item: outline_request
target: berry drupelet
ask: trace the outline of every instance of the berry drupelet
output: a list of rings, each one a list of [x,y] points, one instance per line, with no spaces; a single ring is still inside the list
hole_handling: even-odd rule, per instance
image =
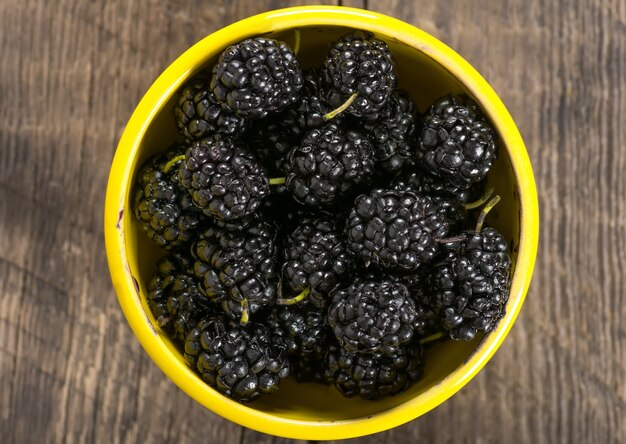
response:
[[[295,200],[303,204],[315,207],[326,207],[346,199],[368,184],[374,174],[375,165],[374,152],[371,143],[362,133],[340,127],[332,122],[321,128],[313,130],[306,134],[300,146],[293,149],[287,154],[286,165],[287,174],[286,183]]]
[[[448,231],[449,221],[430,197],[407,191],[399,191],[380,189],[374,189],[368,194],[358,196],[348,217],[346,229],[348,249],[367,266],[371,264],[381,268],[404,272],[417,270],[421,264],[431,260],[438,250],[438,239],[445,237]]]
[[[134,214],[139,221],[141,227],[156,244],[169,250],[189,241],[197,231],[205,217],[199,209],[193,203],[191,198],[179,181],[178,171],[184,160],[183,150],[173,149],[168,154],[156,156],[146,162],[140,171],[136,181],[134,200]]]
[[[339,282],[346,277],[348,273],[354,269],[354,260],[347,250],[346,243],[337,226],[337,222],[330,216],[324,216],[314,220],[304,219],[288,237],[284,252],[284,262],[282,267],[283,285],[282,292],[289,291],[297,295],[308,288],[310,291],[307,297],[308,301],[321,308],[327,305],[329,294]]]
[[[277,113],[298,100],[303,81],[302,75],[295,54],[286,43],[266,38],[258,37],[245,40],[226,49],[220,56],[214,68],[210,86],[217,100],[225,110],[233,112],[240,116],[255,119],[265,118],[270,113]]]
[[[381,110],[396,87],[397,79],[394,68],[393,58],[386,43],[373,37],[372,33],[366,33],[358,31],[343,37],[333,45],[324,63],[322,71],[323,78],[326,88],[325,98],[328,103],[335,108],[345,105],[349,100],[353,100],[347,109],[350,114],[361,117],[375,114]]]
[[[262,201],[268,193],[268,179],[254,157],[245,148],[241,143],[219,134],[215,134],[192,144],[187,150],[184,163],[179,170],[180,181],[190,194],[195,204],[203,209],[204,213],[217,220],[228,221],[242,218],[251,214],[260,206]]]
[[[192,263],[180,253],[173,253],[159,260],[156,270],[148,285],[148,303],[158,323],[173,339],[184,340],[187,334],[199,320],[203,316],[207,315],[212,312],[210,300],[198,290],[197,282],[191,269]]]
[[[428,304],[437,314],[442,327],[449,332],[452,339],[471,341],[478,332],[488,332],[495,328],[500,318],[504,315],[509,289],[509,273],[511,264],[507,251],[507,242],[494,228],[486,228],[479,232],[465,232],[462,240],[445,244],[447,252],[433,263],[433,271],[429,278]]]
[[[184,349],[184,356],[187,364],[198,372],[203,380],[223,394],[241,402],[250,402],[265,394],[269,394],[277,390],[281,381],[289,375],[289,364],[283,344],[277,342],[267,327],[259,322],[246,328],[230,324],[218,317],[214,316],[202,320],[187,336]]]
[[[248,120],[228,111],[223,110],[221,106],[217,101],[209,87],[210,79],[203,75],[199,75],[186,85],[178,94],[178,101],[174,111],[178,132],[190,142],[202,139],[215,133],[219,133],[236,138],[248,128]]]
[[[241,231],[233,231],[212,227],[208,228],[193,246],[192,251],[196,260],[194,266],[195,275],[201,280],[200,290],[215,302],[221,304],[223,311],[233,319],[240,319],[242,324],[248,323],[248,316],[274,303],[276,293],[276,231],[273,225],[258,219]]]
[[[402,346],[407,344],[412,339],[416,317],[415,304],[406,287],[396,279],[389,278],[380,280],[358,279],[352,284],[333,293],[333,298],[328,310],[328,323],[341,347],[348,352],[379,354],[394,356]]]
[[[496,138],[495,131],[478,105],[466,96],[447,96],[440,99],[431,106],[424,115],[417,152],[417,159],[420,164],[429,171],[456,186],[466,188],[484,179],[489,171],[496,156]]]

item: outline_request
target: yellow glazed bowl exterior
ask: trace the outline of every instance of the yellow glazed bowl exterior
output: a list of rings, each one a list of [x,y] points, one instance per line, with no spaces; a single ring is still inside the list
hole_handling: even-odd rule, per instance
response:
[[[506,108],[491,87],[472,66],[452,50],[428,34],[399,20],[369,11],[342,7],[312,6],[272,11],[248,18],[217,31],[193,46],[169,66],[148,90],[131,117],[120,141],[111,168],[106,197],[104,225],[107,255],[112,279],[120,304],[131,327],[144,348],[166,375],[179,387],[203,406],[232,421],[262,432],[291,438],[317,440],[351,438],[390,429],[418,417],[445,401],[474,377],[493,355],[508,334],[520,310],[530,283],[537,249],[539,222],[536,189],[530,162],[520,134]],[[151,155],[165,148],[162,141],[173,142],[176,133],[171,113],[177,89],[201,69],[210,65],[225,47],[252,36],[265,35],[281,38],[293,44],[294,28],[301,29],[302,45],[298,56],[304,65],[320,64],[330,42],[351,28],[367,30],[389,43],[397,61],[401,87],[408,90],[422,111],[439,96],[449,93],[465,92],[473,97],[485,111],[497,130],[500,141],[500,157],[488,179],[503,199],[490,216],[489,222],[501,231],[511,244],[514,266],[510,296],[505,315],[495,331],[470,343],[447,342],[437,345],[429,352],[424,379],[403,394],[374,402],[342,398],[333,388],[312,384],[298,384],[288,379],[276,394],[248,405],[242,405],[223,396],[208,386],[185,365],[180,352],[158,328],[145,300],[147,282],[159,253],[139,230],[132,213],[130,194],[137,168]]]

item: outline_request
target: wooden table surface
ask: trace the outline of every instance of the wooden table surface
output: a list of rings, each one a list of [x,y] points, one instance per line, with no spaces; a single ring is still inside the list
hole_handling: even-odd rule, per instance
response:
[[[299,1],[185,1],[175,0],[57,1],[1,0],[0,5],[0,438],[3,443],[100,442],[162,443],[167,442],[276,443],[289,441],[246,430],[200,407],[170,382],[145,354],[126,323],[110,283],[103,241],[103,203],[109,166],[126,120],[155,77],[179,54],[207,34],[241,18],[270,9],[296,5]],[[506,342],[487,366],[468,386],[446,403],[413,422],[357,442],[626,443],[626,275],[624,271],[626,239],[626,0],[471,0],[435,1],[345,0],[344,5],[364,7],[403,19],[442,39],[475,66],[495,88],[515,118],[527,144],[538,181],[541,215],[541,240],[534,280],[522,313]]]

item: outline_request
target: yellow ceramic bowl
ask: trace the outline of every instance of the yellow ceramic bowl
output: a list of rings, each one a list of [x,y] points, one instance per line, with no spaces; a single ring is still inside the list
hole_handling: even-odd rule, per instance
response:
[[[315,6],[277,10],[245,19],[218,31],[199,42],[173,62],[154,83],[136,108],[121,138],[111,169],[106,198],[105,219],[106,250],[113,283],[126,318],[144,348],[160,368],[185,392],[205,407],[230,420],[247,427],[271,434],[294,438],[318,440],[356,437],[389,429],[418,417],[443,402],[461,388],[484,366],[504,340],[519,312],[531,279],[538,241],[538,214],[536,190],[531,167],[522,139],[509,113],[489,84],[461,57],[442,43],[424,32],[401,21],[369,11],[339,7]],[[468,343],[448,341],[437,345],[429,351],[424,378],[405,393],[375,402],[344,398],[331,387],[312,384],[298,384],[288,379],[277,393],[248,405],[242,405],[223,396],[205,384],[185,365],[180,352],[158,328],[146,302],[146,286],[157,258],[162,254],[140,231],[133,215],[129,196],[137,169],[149,156],[165,149],[176,137],[172,111],[176,92],[182,84],[202,69],[210,66],[223,49],[248,37],[264,35],[294,43],[294,28],[301,31],[301,46],[298,57],[304,67],[320,65],[330,42],[352,28],[370,31],[389,44],[397,63],[399,86],[409,91],[419,108],[423,110],[438,97],[448,93],[467,93],[479,103],[493,122],[500,138],[500,155],[488,179],[503,199],[490,215],[489,220],[509,241],[514,261],[514,269],[510,297],[504,317],[496,330],[484,337]]]

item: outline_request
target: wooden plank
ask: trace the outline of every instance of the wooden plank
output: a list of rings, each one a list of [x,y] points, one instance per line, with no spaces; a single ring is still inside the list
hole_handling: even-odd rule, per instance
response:
[[[339,3],[341,6],[358,8],[362,8],[367,9],[367,6],[368,0],[340,0]]]
[[[286,438],[282,438],[258,432],[248,429],[244,429],[240,444],[306,444],[310,441],[295,440],[291,440]]]
[[[21,303],[20,297],[24,284],[25,274],[20,267],[3,259],[0,263],[0,337],[2,341],[0,347],[0,386],[0,404],[4,407],[11,406],[14,399],[17,395],[14,389],[13,382],[17,369],[19,357],[18,352],[20,337],[18,325],[20,323]],[[8,431],[8,426],[12,412],[10,408],[3,408],[0,412],[0,429]]]

